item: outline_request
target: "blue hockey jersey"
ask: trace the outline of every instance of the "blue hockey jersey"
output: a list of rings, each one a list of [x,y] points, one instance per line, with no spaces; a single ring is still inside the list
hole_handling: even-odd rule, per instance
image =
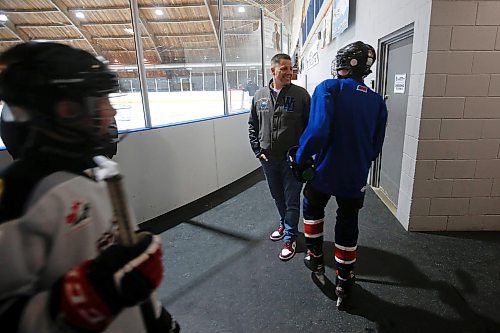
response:
[[[317,86],[312,97],[309,121],[305,130],[300,139],[300,146],[297,152],[296,157],[299,164],[303,164],[310,157],[315,156],[316,176],[310,183],[315,189],[321,192],[343,197],[363,197],[364,188],[367,182],[369,168],[381,151],[384,139],[387,119],[387,109],[382,97],[370,89],[363,83],[350,78],[348,79],[329,79],[324,81]]]

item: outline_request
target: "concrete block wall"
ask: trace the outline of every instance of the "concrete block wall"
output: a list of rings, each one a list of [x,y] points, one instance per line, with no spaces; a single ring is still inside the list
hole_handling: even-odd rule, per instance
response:
[[[500,1],[446,1],[434,0],[432,4],[427,59],[416,162],[412,200],[410,211],[409,230],[431,231],[438,230],[500,230]]]

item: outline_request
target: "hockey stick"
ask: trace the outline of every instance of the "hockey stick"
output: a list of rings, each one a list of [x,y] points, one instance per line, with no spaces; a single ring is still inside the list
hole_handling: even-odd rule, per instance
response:
[[[130,208],[126,200],[126,195],[122,180],[124,178],[120,173],[117,163],[103,156],[97,156],[93,158],[99,168],[96,174],[97,179],[106,181],[108,191],[117,223],[118,224],[119,238],[122,245],[133,245],[136,241],[136,237],[134,225],[132,224],[131,217],[132,216]],[[141,312],[145,328],[147,333],[154,333],[153,325],[156,319],[154,302],[156,302],[152,294],[147,300],[140,304]]]

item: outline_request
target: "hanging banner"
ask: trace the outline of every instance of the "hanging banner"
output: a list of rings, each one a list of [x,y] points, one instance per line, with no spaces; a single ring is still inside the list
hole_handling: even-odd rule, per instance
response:
[[[333,7],[332,30],[332,40],[338,36],[347,29],[348,25],[349,7],[349,0],[333,0]]]

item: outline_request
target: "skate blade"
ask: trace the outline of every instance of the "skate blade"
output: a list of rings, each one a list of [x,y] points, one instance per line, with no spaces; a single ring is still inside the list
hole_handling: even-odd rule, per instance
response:
[[[340,307],[340,306],[342,302],[342,297],[338,297],[336,302],[336,306],[337,308]]]
[[[313,272],[316,278],[320,284],[324,286],[326,283],[325,277],[324,273]]]

